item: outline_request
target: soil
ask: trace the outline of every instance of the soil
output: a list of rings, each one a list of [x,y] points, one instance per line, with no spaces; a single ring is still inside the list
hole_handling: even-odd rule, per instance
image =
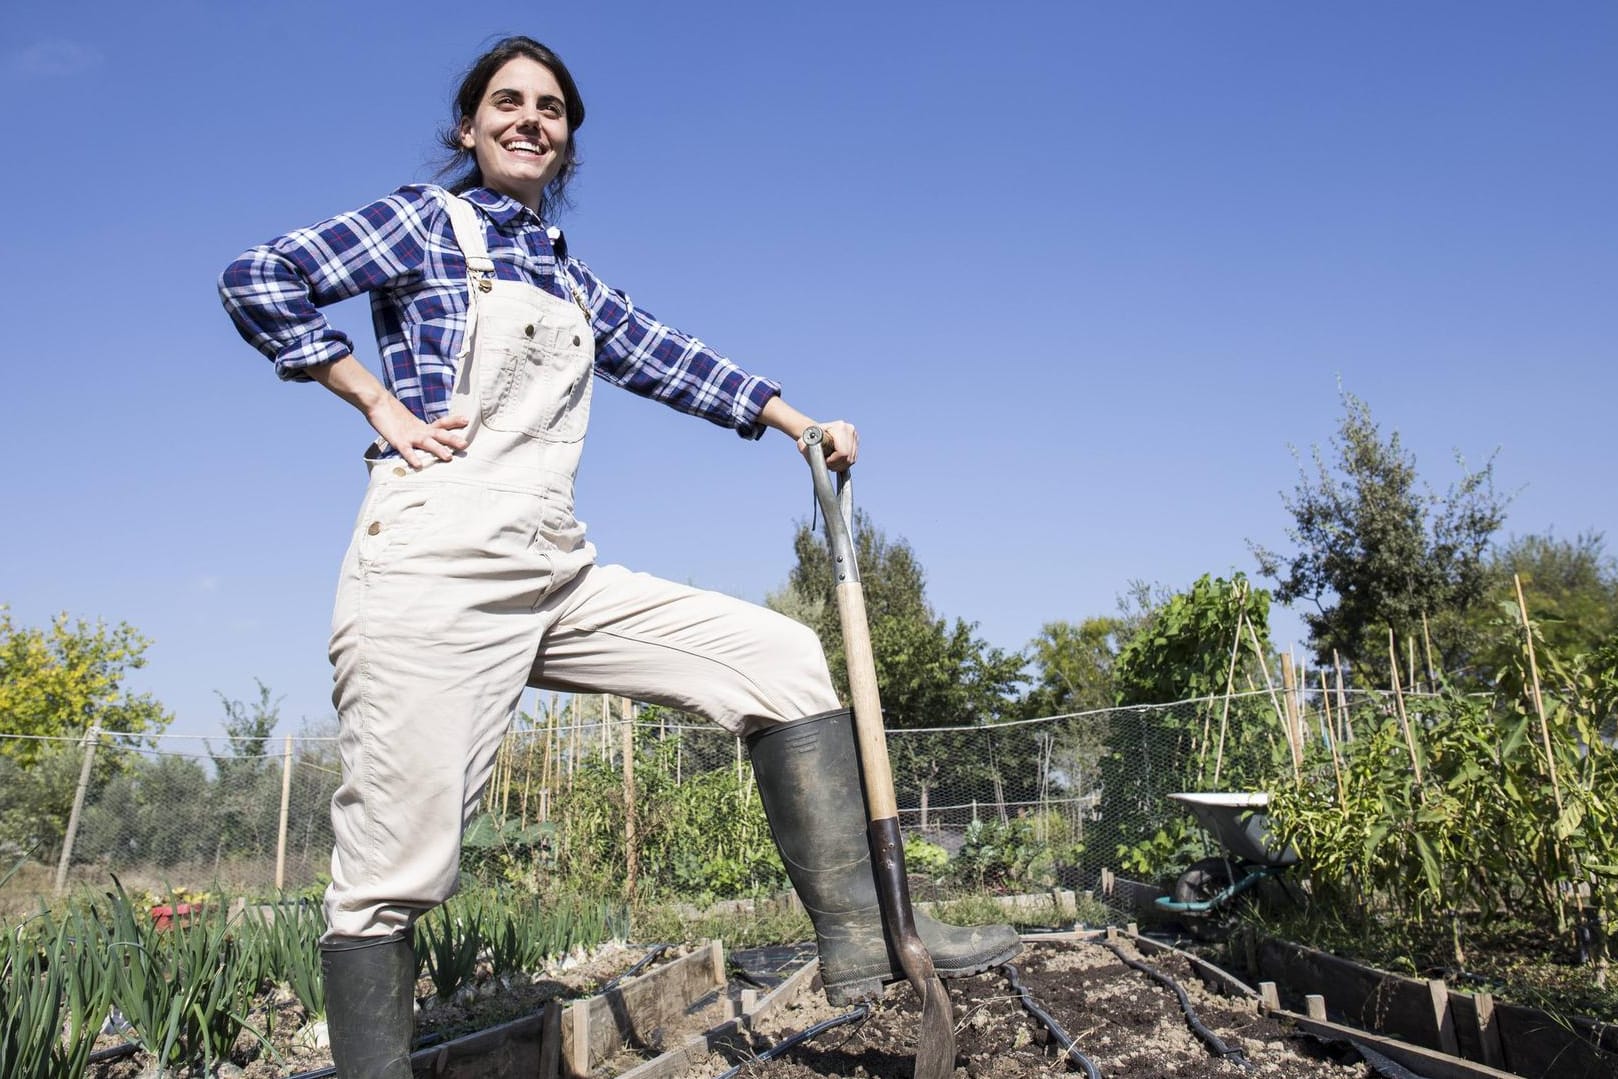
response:
[[[1098,943],[1031,942],[1014,962],[1024,987],[1107,1079],[1208,1079],[1258,1075],[1279,1079],[1360,1079],[1374,1074],[1349,1047],[1329,1047],[1257,1014],[1245,999],[1225,997],[1204,986],[1184,959],[1158,956],[1144,959],[1124,940],[1116,944],[1125,954],[1170,976],[1186,990],[1198,1017],[1230,1050],[1239,1050],[1249,1067],[1216,1055],[1192,1031],[1173,991],[1131,968]],[[1026,1012],[1004,974],[993,971],[948,983],[956,1015],[957,1079],[1026,1079],[1082,1069],[1068,1062],[1043,1023]],[[887,998],[864,1019],[832,1029],[774,1059],[745,1064],[737,1079],[821,1079],[832,1076],[866,1079],[911,1079],[920,1012],[909,989],[890,987]],[[748,1050],[717,1055],[687,1074],[694,1079],[714,1079],[750,1053],[756,1055],[790,1034],[847,1010],[830,1008],[817,992],[804,994],[804,1003],[756,1026]]]
[[[1185,960],[1169,956],[1141,957],[1125,939],[1115,943],[1125,954],[1172,977],[1188,992],[1198,1018],[1232,1050],[1239,1050],[1249,1066],[1216,1056],[1192,1031],[1172,991],[1129,967],[1099,943],[1035,940],[1014,962],[1024,987],[1107,1079],[1209,1079],[1250,1075],[1278,1079],[1364,1079],[1374,1074],[1350,1048],[1325,1046],[1257,1014],[1245,999],[1226,997],[1203,985]],[[861,1019],[829,1030],[769,1061],[758,1057],[796,1032],[849,1011],[829,1006],[817,984],[729,1045],[686,1071],[690,1079],[714,1079],[746,1060],[737,1079],[912,1079],[920,1012],[908,987],[896,986]],[[1004,973],[993,971],[948,983],[955,1012],[957,1064],[954,1079],[1036,1079],[1057,1071],[1081,1074],[1043,1024],[1025,1011]],[[534,1012],[548,999],[587,996],[643,958],[644,950],[618,945],[561,964],[523,984],[501,987],[491,982],[459,1002],[430,1004],[419,1016],[418,1035],[446,1039]],[[597,1069],[592,1079],[609,1079],[724,1022],[744,987],[765,992],[813,954],[802,947],[734,953],[730,986],[694,1004],[684,1017]],[[244,1055],[215,1073],[229,1079],[280,1079],[320,1068],[331,1062],[326,1049],[298,1046],[302,1011],[289,996],[261,1001],[251,1022],[261,1030],[267,1022],[279,1059],[260,1050],[250,1036],[238,1044]],[[140,1055],[91,1067],[90,1079],[132,1079],[149,1074]],[[675,948],[662,961],[682,954]]]

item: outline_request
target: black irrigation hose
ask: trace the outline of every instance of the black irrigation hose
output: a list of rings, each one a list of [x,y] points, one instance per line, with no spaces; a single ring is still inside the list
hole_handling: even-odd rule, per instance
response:
[[[797,1045],[839,1025],[866,1018],[870,1009],[868,1004],[862,1003],[851,1010],[796,1033],[777,1044],[720,1074],[716,1079],[734,1079],[744,1069],[754,1064],[771,1060]]]
[[[1123,963],[1171,989],[1178,997],[1180,1005],[1190,1027],[1200,1040],[1216,1055],[1231,1061],[1244,1068],[1251,1067],[1242,1049],[1229,1047],[1196,1016],[1188,994],[1175,980],[1148,965],[1128,958],[1117,946],[1105,941],[1099,941],[1101,945],[1110,951]]]
[[[1424,1079],[1420,1075],[1407,1069],[1401,1065],[1360,1042],[1351,1040],[1350,1044],[1354,1047],[1377,1074],[1385,1079]]]
[[[1053,1017],[1039,1007],[1021,981],[1017,968],[1012,963],[1005,963],[999,968],[1013,988],[1019,994],[1022,1006],[1042,1022],[1061,1045],[1064,1053],[1085,1072],[1087,1079],[1102,1079],[1101,1074],[1093,1062],[1078,1049],[1074,1040]]]
[[[86,1064],[94,1064],[118,1060],[135,1054],[141,1048],[136,1041],[127,1041],[123,1043],[93,1052],[86,1059]]]
[[[673,945],[666,943],[652,945],[647,953],[630,968],[610,980],[602,986],[600,992],[604,993],[609,991],[622,981],[635,975],[646,966],[667,951]]]

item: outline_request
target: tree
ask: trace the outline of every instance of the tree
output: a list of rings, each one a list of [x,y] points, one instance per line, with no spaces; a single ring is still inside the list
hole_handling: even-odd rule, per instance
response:
[[[974,725],[992,721],[1008,710],[1011,692],[1022,679],[1023,657],[996,649],[974,635],[975,625],[958,618],[952,625],[933,613],[925,595],[925,575],[910,546],[902,540],[890,543],[863,512],[855,512],[854,539],[886,725],[890,730]],[[847,669],[835,592],[836,580],[828,547],[804,522],[793,537],[797,561],[784,588],[765,599],[768,606],[808,624],[819,635],[838,691],[847,701]],[[966,753],[959,734],[921,734],[889,739],[897,790],[918,798],[924,807],[947,762],[953,776],[990,783],[996,766]]]
[[[1035,670],[1035,684],[1025,698],[1025,712],[1029,717],[1106,709],[1114,703],[1115,693],[1113,678],[1114,667],[1125,631],[1125,623],[1120,617],[1089,617],[1076,624],[1066,621],[1047,622],[1028,648],[1028,658]]]
[[[1550,535],[1530,535],[1514,539],[1491,553],[1486,570],[1487,596],[1494,604],[1509,603],[1515,619],[1516,600],[1514,578],[1520,579],[1531,617],[1540,624],[1546,646],[1568,656],[1597,649],[1618,631],[1618,564],[1605,551],[1601,533],[1581,533],[1570,541]]]
[[[0,753],[26,768],[39,760],[48,744],[40,738],[76,739],[93,723],[114,736],[114,744],[135,745],[141,741],[138,735],[159,733],[173,719],[151,695],[131,693],[122,687],[129,671],[142,667],[148,642],[124,622],[112,628],[98,620],[93,626],[81,620],[71,622],[65,613],[56,616],[47,630],[16,625],[7,607],[0,607],[0,733],[27,738],[0,738]]]
[[[1493,491],[1492,462],[1472,472],[1458,459],[1463,475],[1441,496],[1419,486],[1414,459],[1402,447],[1397,431],[1384,440],[1365,402],[1343,390],[1344,415],[1333,443],[1337,459],[1329,464],[1317,445],[1313,452],[1314,474],[1300,464],[1299,487],[1282,501],[1295,522],[1286,532],[1299,549],[1287,556],[1249,542],[1262,573],[1276,582],[1276,598],[1284,603],[1307,599],[1316,610],[1304,613],[1317,661],[1331,664],[1336,653],[1380,682],[1387,673],[1387,631],[1414,639],[1423,633],[1423,615],[1463,614],[1483,598],[1486,582],[1484,554],[1504,518],[1505,502]],[[1434,636],[1434,643],[1448,659],[1460,644],[1446,620]]]
[[[259,853],[272,848],[278,822],[280,773],[265,756],[266,742],[279,721],[279,699],[273,699],[270,688],[255,679],[260,698],[250,706],[216,691],[224,710],[228,753],[215,752],[210,742],[208,749],[215,768],[213,804],[220,826],[214,855],[216,859],[227,853]]]

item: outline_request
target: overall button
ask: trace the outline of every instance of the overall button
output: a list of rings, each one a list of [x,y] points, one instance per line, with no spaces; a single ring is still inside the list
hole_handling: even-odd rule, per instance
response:
[[[366,531],[369,535],[374,536],[380,533],[381,529],[381,523],[373,520]]]
[[[535,327],[533,324],[529,324],[524,327],[524,335],[532,339],[535,333]]]
[[[397,477],[402,477],[407,474],[407,470],[403,467],[395,467],[393,470],[393,474]]]
[[[581,339],[579,335],[574,335],[572,339],[572,344],[576,347],[581,344]]]
[[[482,292],[487,293],[492,290],[492,282],[486,278],[480,278],[477,282],[477,288]]]

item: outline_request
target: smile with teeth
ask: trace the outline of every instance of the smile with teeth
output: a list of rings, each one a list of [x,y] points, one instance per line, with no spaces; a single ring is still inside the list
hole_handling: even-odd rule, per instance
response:
[[[509,152],[538,155],[544,152],[538,143],[528,140],[516,140],[503,145]]]

